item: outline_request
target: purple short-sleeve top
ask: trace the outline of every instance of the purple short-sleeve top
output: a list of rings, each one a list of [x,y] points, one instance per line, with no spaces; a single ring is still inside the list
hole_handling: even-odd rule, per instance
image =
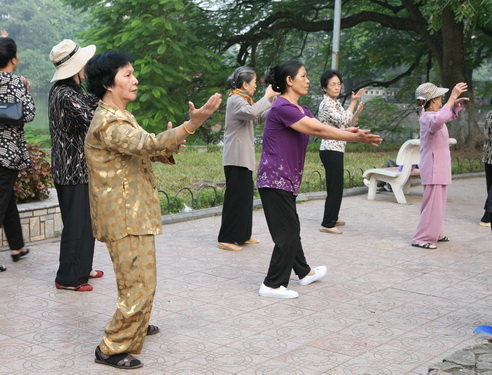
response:
[[[306,152],[309,136],[292,129],[290,126],[306,116],[313,118],[314,116],[306,106],[301,106],[303,111],[283,97],[279,97],[274,103],[269,113],[266,118],[263,139],[262,152],[257,175],[257,188],[271,188],[293,192],[294,195],[298,195],[303,173]]]

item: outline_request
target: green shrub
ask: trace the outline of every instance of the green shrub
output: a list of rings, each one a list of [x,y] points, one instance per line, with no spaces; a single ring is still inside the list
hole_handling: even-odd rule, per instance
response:
[[[45,199],[49,197],[49,187],[53,186],[51,170],[51,166],[46,159],[46,154],[40,146],[32,143],[28,143],[27,146],[32,162],[33,166],[31,169],[20,170],[14,189],[18,202],[21,203]]]

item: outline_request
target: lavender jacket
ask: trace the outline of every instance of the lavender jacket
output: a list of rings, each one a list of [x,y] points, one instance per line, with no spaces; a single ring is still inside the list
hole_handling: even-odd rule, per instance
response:
[[[465,107],[454,107],[451,109],[448,105],[444,105],[438,112],[424,112],[420,118],[420,139],[421,143],[420,150],[420,166],[421,181],[423,185],[447,185],[451,184],[451,157],[449,147],[449,135],[446,123],[457,118],[458,114]]]

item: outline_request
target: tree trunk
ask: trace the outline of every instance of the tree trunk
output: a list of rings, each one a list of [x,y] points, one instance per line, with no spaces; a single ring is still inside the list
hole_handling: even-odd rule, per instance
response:
[[[461,22],[457,23],[454,18],[454,11],[448,6],[444,8],[441,16],[442,26],[441,30],[442,36],[442,60],[440,64],[442,83],[443,87],[450,88],[445,98],[448,98],[454,86],[459,82],[467,82],[464,47],[464,37],[463,26]],[[473,99],[472,82],[468,82],[468,91],[465,95],[471,98],[466,105],[467,109],[461,112],[458,119],[448,124],[450,137],[457,139],[457,148],[464,149],[477,149],[481,147],[483,143],[483,133],[480,129],[477,122],[475,105]]]

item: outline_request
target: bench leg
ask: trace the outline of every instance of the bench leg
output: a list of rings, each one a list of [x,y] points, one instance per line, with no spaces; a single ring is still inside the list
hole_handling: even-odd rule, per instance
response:
[[[402,188],[401,187],[397,189],[393,188],[393,191],[396,199],[399,204],[406,204],[407,202]]]
[[[376,193],[377,189],[377,179],[373,176],[371,176],[370,180],[369,178],[368,195],[368,200],[375,200]]]

